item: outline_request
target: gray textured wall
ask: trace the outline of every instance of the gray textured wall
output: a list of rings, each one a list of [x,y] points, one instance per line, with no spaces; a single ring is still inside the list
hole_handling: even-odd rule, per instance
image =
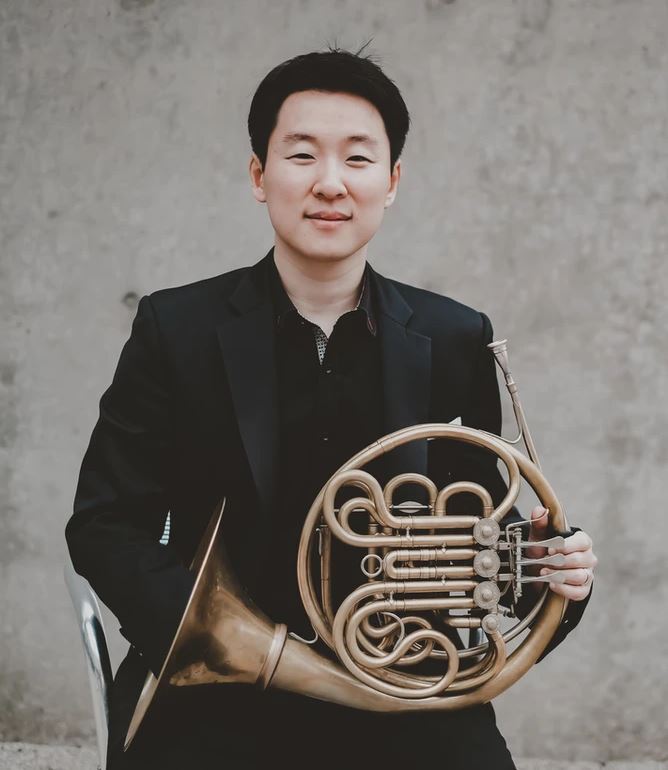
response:
[[[161,287],[183,283],[258,260],[272,243],[266,211],[251,198],[246,169],[249,150],[245,124],[250,98],[261,77],[279,61],[334,40],[353,49],[373,34],[373,48],[403,92],[413,117],[398,198],[369,251],[370,261],[383,273],[456,297],[489,313],[499,334],[512,338],[514,369],[547,474],[574,521],[592,533],[600,559],[595,596],[579,629],[560,649],[497,701],[499,722],[515,754],[590,759],[665,758],[666,655],[665,495],[661,481],[668,460],[666,258],[668,234],[668,110],[666,86],[668,8],[665,0],[520,0],[315,2],[140,0],[1,0],[0,5],[0,285],[2,333],[0,344],[0,739],[42,741],[91,740],[93,728],[80,645],[61,575],[65,549],[63,528],[70,511],[79,464],[140,295]],[[118,636],[112,650],[115,664],[125,650]]]

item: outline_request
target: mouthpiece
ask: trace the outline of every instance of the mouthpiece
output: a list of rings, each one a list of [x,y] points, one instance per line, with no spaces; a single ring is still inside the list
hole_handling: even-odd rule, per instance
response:
[[[507,339],[497,341],[493,341],[487,345],[493,354],[499,366],[507,378],[510,372],[507,351]]]

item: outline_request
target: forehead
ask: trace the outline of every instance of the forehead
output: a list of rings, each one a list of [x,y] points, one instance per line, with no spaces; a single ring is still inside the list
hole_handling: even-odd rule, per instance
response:
[[[367,144],[381,148],[385,145],[389,148],[389,142],[382,117],[376,107],[369,101],[357,95],[336,92],[300,91],[289,95],[284,101],[278,113],[276,126],[270,140],[282,144],[292,144],[302,135],[310,136],[319,141],[340,141],[355,137],[359,140],[363,137],[367,138]]]

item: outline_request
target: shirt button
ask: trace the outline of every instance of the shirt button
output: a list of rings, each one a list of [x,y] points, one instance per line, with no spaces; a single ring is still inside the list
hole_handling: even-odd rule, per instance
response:
[[[327,368],[325,371],[325,373],[329,375],[330,374],[332,373],[332,369],[331,368]]]
[[[325,442],[327,442],[329,437],[327,436],[323,436],[322,439]]]

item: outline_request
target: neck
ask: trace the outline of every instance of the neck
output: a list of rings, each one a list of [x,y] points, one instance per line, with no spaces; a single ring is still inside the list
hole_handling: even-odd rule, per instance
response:
[[[334,260],[316,260],[296,253],[277,239],[274,248],[274,260],[285,290],[298,311],[309,320],[316,321],[320,319],[337,318],[342,314],[355,308],[359,299],[366,258],[366,246],[346,258]]]

